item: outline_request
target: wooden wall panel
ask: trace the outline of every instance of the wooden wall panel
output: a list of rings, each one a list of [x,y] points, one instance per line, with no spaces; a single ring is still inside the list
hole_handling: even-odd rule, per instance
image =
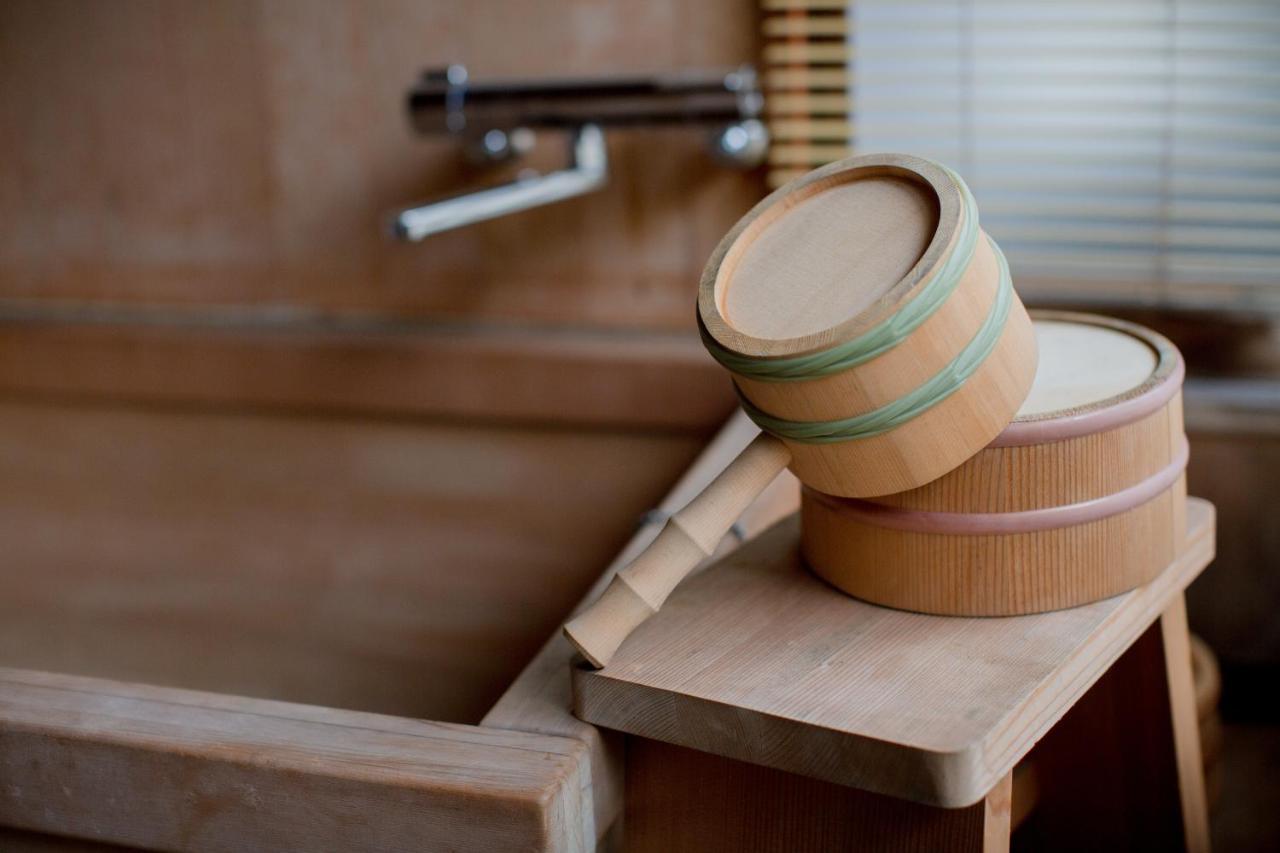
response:
[[[440,236],[420,245],[396,244],[382,236],[380,218],[394,207],[490,179],[464,163],[454,142],[413,136],[404,115],[403,94],[420,69],[460,60],[478,77],[652,72],[735,65],[755,58],[756,26],[753,0],[652,0],[457,3],[444,0],[249,0],[180,4],[149,0],[86,4],[67,0],[17,0],[0,5],[0,96],[7,114],[0,135],[0,300],[102,301],[175,305],[306,306],[310,309],[690,330],[696,276],[719,235],[760,195],[761,179],[710,166],[700,133],[682,130],[611,132],[612,184],[596,195]],[[557,139],[549,139],[542,157],[559,156]]]
[[[477,720],[591,582],[642,512],[676,476],[733,403],[728,384],[699,348],[691,322],[696,279],[711,246],[760,193],[760,178],[712,167],[699,132],[639,130],[609,135],[614,179],[601,194],[405,246],[384,237],[382,217],[397,206],[509,176],[468,167],[454,141],[414,136],[403,113],[404,92],[421,69],[460,60],[478,77],[641,73],[738,64],[755,56],[753,0],[457,3],[439,0],[229,0],[217,3],[18,1],[0,4],[0,222],[0,662],[441,719]],[[557,162],[560,140],[546,138],[533,162]]]
[[[593,581],[632,529],[639,512],[654,504],[702,445],[698,435],[451,425],[445,422],[304,418],[150,409],[5,403],[0,411],[0,664],[454,721],[478,721]]]
[[[1187,474],[1189,491],[1213,501],[1218,508],[1220,534],[1214,564],[1188,591],[1188,608],[1193,629],[1208,642],[1226,666],[1277,666],[1280,662],[1280,623],[1275,612],[1280,603],[1280,575],[1276,570],[1280,549],[1280,528],[1274,514],[1280,503],[1280,432],[1275,431],[1277,417],[1254,411],[1246,419],[1221,417],[1199,429],[1190,421],[1191,453]]]
[[[408,413],[492,421],[707,432],[737,405],[729,378],[692,335],[580,330],[520,330],[475,324],[435,324],[279,322],[236,327],[233,320],[222,324],[207,310],[168,313],[154,322],[110,322],[120,312],[78,311],[76,322],[42,322],[40,317],[0,319],[0,395],[28,398],[105,399],[286,409],[292,411]]]

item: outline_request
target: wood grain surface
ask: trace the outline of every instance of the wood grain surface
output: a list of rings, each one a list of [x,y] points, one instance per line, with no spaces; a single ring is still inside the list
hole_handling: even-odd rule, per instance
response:
[[[0,669],[0,824],[169,851],[393,851],[413,848],[483,851],[514,849],[565,850],[563,824],[575,821],[583,806],[584,747],[577,740],[537,735],[11,669]]]
[[[692,328],[684,333],[541,329],[472,323],[406,322],[373,318],[324,319],[281,312],[283,316],[262,318],[245,311],[106,309],[0,305],[0,394],[9,399],[177,404],[296,413],[425,416],[518,424],[550,424],[582,429],[603,427],[708,434],[736,405],[731,383],[698,342]]]
[[[623,808],[623,748],[620,736],[579,720],[571,713],[572,695],[568,670],[577,654],[559,629],[555,631],[535,658],[525,668],[482,720],[482,725],[576,738],[586,744],[590,756],[592,809],[582,835],[590,840],[601,836],[614,825]],[[660,516],[640,528],[575,609],[578,613],[601,594],[618,570],[630,563],[659,534],[661,516],[674,514],[705,486],[758,435],[758,430],[740,410],[729,420],[657,507]],[[721,542],[718,553],[726,553],[794,511],[799,505],[799,486],[793,477],[783,472],[747,509],[739,519],[737,529]]]
[[[894,175],[879,175],[837,184],[793,202],[745,246],[724,276],[721,302],[726,324],[749,337],[787,339],[819,334],[870,309],[920,261],[938,229],[938,200],[929,187],[918,181]]]
[[[1034,312],[1040,353],[1035,381],[1018,417],[995,440],[949,473],[917,488],[867,501],[844,501],[806,489],[802,502],[805,558],[818,575],[849,594],[882,605],[941,615],[1006,616],[1073,606],[1124,592],[1150,580],[1172,560],[1184,535],[1186,442],[1180,389],[1183,372],[1181,356],[1168,340],[1140,326],[1085,314]],[[1052,513],[1090,508],[1107,511],[1063,521]]]
[[[946,266],[960,247],[960,236],[973,211],[957,179],[936,163],[907,155],[873,154],[833,163],[777,190],[740,219],[711,254],[699,285],[698,310],[707,335],[733,356],[765,364],[772,358],[814,355],[859,338],[912,306],[943,270],[956,277],[951,291],[931,315],[881,355],[829,375],[774,382],[742,368],[732,371],[740,393],[765,414],[788,421],[830,421],[855,417],[888,406],[947,370],[995,308],[1001,273],[995,250],[981,233],[972,232],[973,252],[957,270]],[[832,496],[861,497],[889,494],[918,487],[950,471],[983,448],[1010,422],[1025,398],[1035,375],[1036,348],[1029,319],[1015,293],[993,347],[967,380],[931,407],[892,429],[854,440],[814,443],[780,436],[792,453],[791,469],[805,485]],[[826,313],[831,291],[842,283],[851,292]],[[849,246],[835,253],[830,244],[848,236]],[[756,328],[735,326],[735,311]],[[871,187],[860,193],[849,189],[866,180]],[[915,186],[911,194],[901,191],[903,182]]]
[[[820,577],[847,593],[867,601],[911,611],[956,616],[1011,616],[1072,607],[1123,593],[1153,579],[1176,555],[1185,528],[1186,480],[1180,475],[1167,490],[1136,507],[1095,521],[1024,532],[962,535],[898,530],[850,518],[838,503],[806,490],[802,504],[805,560]]]
[[[858,366],[856,371],[844,371],[802,382],[770,382],[737,375],[734,380],[747,396],[766,411],[782,413],[797,420],[829,420],[869,411],[891,403],[928,381],[948,364],[977,333],[993,306],[998,286],[997,262],[989,246],[980,238],[971,267],[956,289],[964,288],[964,293],[954,293],[899,345]]]
[[[0,403],[0,535],[5,551],[0,578],[0,665],[51,670],[461,722],[478,721],[596,578],[598,571],[703,444],[696,435],[469,426],[438,421],[282,417],[174,409]]]
[[[977,452],[1007,426],[1032,381],[1037,360],[1031,322],[1022,305],[1015,299],[1009,317],[991,354],[957,392],[892,431],[848,442],[822,445],[788,442],[793,457],[792,470],[802,482],[826,493],[845,496],[880,496],[918,487],[949,472]]]
[[[698,291],[698,311],[709,333],[726,348],[749,358],[802,355],[853,339],[895,313],[921,290],[953,247],[966,214],[955,180],[938,164],[909,154],[870,154],[827,165],[769,195],[744,214],[717,244],[703,270]],[[861,310],[834,313],[816,330],[796,335],[782,320],[779,333],[753,334],[735,325],[731,307],[748,307],[750,315],[765,312],[796,315],[803,326],[806,312],[816,310],[812,301],[815,288],[829,297],[842,272],[826,257],[814,257],[814,251],[831,252],[837,235],[851,231],[865,235],[853,240],[858,250],[844,261],[855,264],[866,279],[846,279],[846,287],[855,292],[846,307],[861,306]],[[866,199],[877,195],[890,206],[883,214],[891,222],[916,221],[902,233],[886,232],[885,238],[904,245],[878,247],[864,236],[877,233],[880,211]],[[911,183],[914,191],[881,194],[886,178]],[[731,298],[740,270],[746,274],[746,296]],[[849,191],[848,186],[870,180],[870,191]]]
[[[691,501],[667,519],[657,537],[637,558],[617,572],[600,597],[564,624],[565,636],[592,666],[603,667],[634,629],[657,612],[675,587],[701,563],[712,556],[739,517],[783,471],[791,457],[784,444],[772,436],[761,432]]]
[[[1187,541],[1180,555],[1154,582],[1124,595],[1065,611],[1003,619],[929,617],[876,607],[844,596],[807,574],[799,561],[797,521],[788,519],[676,590],[664,610],[634,633],[610,666],[600,671],[574,669],[575,711],[584,720],[637,735],[928,804],[956,807],[970,805],[985,795],[1207,564],[1213,552],[1213,509],[1206,502],[1189,500]]]
[[[734,66],[754,60],[758,38],[752,0],[714,0],[702,3],[565,0],[550,7],[500,0],[479,14],[468,4],[411,0],[236,1],[202,5],[171,5],[132,0],[101,7],[60,0],[19,0],[0,7],[0,95],[15,133],[0,134],[0,220],[0,299],[170,305],[304,306],[315,310],[617,327],[687,329],[696,274],[722,233],[760,196],[761,177],[712,166],[702,133],[679,129],[610,133],[612,180],[603,192],[407,245],[386,238],[384,216],[396,207],[506,179],[523,166],[555,167],[563,162],[563,140],[549,133],[529,162],[491,171],[470,166],[454,139],[415,136],[404,113],[404,94],[423,69],[464,62],[475,78],[606,75]]]
[[[644,738],[627,739],[628,799],[624,822],[626,850],[641,853],[790,853],[794,851],[858,850],[868,853],[1008,853],[1010,832],[1010,795],[1008,777],[982,802],[961,809],[944,809],[915,803]]]

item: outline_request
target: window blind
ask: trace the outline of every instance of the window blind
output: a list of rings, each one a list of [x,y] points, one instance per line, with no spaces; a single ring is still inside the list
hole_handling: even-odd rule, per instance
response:
[[[1217,0],[1082,0],[1034,3],[981,0],[764,0],[766,106],[774,139],[769,179],[776,184],[823,163],[862,151],[905,151],[938,159],[960,172],[976,194],[985,229],[1005,248],[1020,292],[1034,299],[1135,303],[1247,311],[1280,311],[1280,2]]]

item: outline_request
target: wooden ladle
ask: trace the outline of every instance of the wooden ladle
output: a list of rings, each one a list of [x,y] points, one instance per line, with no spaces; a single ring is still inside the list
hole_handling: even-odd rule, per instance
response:
[[[658,610],[671,591],[717,544],[747,504],[786,466],[809,488],[839,497],[871,497],[918,487],[952,470],[986,446],[1011,421],[1031,386],[1037,358],[1034,334],[997,245],[979,229],[976,205],[960,178],[938,163],[905,155],[869,155],[837,162],[797,179],[771,194],[738,222],[713,253],[700,283],[698,313],[703,339],[712,355],[731,372],[745,410],[765,430],[707,489],[671,518],[647,551],[619,572],[599,600],[565,626],[565,634],[594,667],[604,666],[631,631]]]

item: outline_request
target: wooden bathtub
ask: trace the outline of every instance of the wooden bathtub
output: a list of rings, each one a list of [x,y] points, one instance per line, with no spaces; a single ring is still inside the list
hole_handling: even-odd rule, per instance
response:
[[[22,454],[0,452],[5,550],[0,580],[0,796],[0,848],[24,850],[92,850],[95,846],[34,832],[155,850],[591,850],[616,817],[621,797],[619,768],[601,734],[568,714],[568,646],[557,630],[581,590],[547,564],[537,539],[560,514],[511,486],[510,478],[547,476],[570,452],[585,471],[620,464],[625,477],[658,458],[647,452],[593,459],[581,438],[534,437],[486,444],[483,430],[446,431],[419,445],[413,428],[388,424],[375,440],[353,440],[351,424],[202,422],[154,424],[154,414],[47,412],[9,407],[2,413],[5,433],[25,441]],[[661,505],[675,509],[738,452],[755,429],[740,416],[731,421]],[[782,480],[755,505],[744,522],[753,531],[795,507],[795,487]],[[486,482],[465,475],[479,442],[484,453],[511,454]],[[612,511],[609,494],[585,477],[576,498],[579,511]],[[608,532],[577,523],[586,551],[607,547]],[[617,559],[626,560],[658,530],[649,523]],[[78,456],[66,456],[69,429],[77,431]]]
[[[17,129],[0,140],[0,482],[0,698],[0,826],[0,850],[100,849],[89,842],[57,842],[43,832],[159,850],[575,849],[591,846],[613,817],[599,740],[569,719],[565,659],[515,679],[733,407],[733,393],[691,327],[692,283],[719,235],[762,194],[763,178],[710,167],[701,132],[643,128],[610,137],[611,187],[590,197],[488,222],[412,247],[386,238],[382,217],[412,202],[505,180],[527,166],[554,168],[562,152],[552,134],[535,160],[483,170],[466,164],[454,139],[415,137],[405,125],[403,95],[424,68],[464,60],[483,75],[541,77],[731,67],[754,55],[758,27],[754,0],[647,4],[566,0],[544,10],[504,0],[486,14],[443,0],[319,1],[300,4],[11,3],[0,5],[0,31],[21,50],[5,51],[0,91]]]

